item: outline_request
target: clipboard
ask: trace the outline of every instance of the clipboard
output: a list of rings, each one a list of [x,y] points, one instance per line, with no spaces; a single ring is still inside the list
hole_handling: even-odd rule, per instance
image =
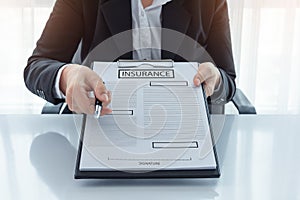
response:
[[[105,143],[105,145],[93,144],[101,141],[95,137],[89,136],[90,132],[95,132],[94,136],[99,133],[92,124],[98,123],[93,120],[92,116],[84,115],[83,119],[74,177],[76,179],[119,179],[128,178],[132,179],[145,178],[216,178],[220,177],[220,173],[217,153],[210,123],[210,118],[205,94],[202,87],[199,90],[204,101],[203,108],[205,111],[204,117],[208,124],[208,134],[206,138],[208,138],[211,150],[203,159],[209,160],[210,163],[215,162],[210,166],[197,166],[198,160],[186,155],[195,155],[199,148],[199,156],[200,154],[200,147],[205,145],[195,136],[190,139],[182,139],[181,135],[172,140],[167,140],[166,138],[158,139],[160,137],[159,133],[151,138],[156,138],[156,139],[135,137],[133,141],[143,141],[142,145],[132,146],[128,145],[127,152],[116,151],[116,154],[109,151],[113,148],[118,149],[123,145],[121,140],[117,143],[113,143],[116,147],[112,147]],[[107,66],[107,70],[112,70],[114,74],[119,79],[129,80],[132,84],[135,80],[140,80],[149,81],[148,88],[162,86],[168,88],[174,87],[173,83],[177,81],[181,83],[187,82],[187,86],[192,84],[186,80],[178,79],[178,74],[176,72],[176,67],[191,65],[191,63],[176,63],[171,60],[142,61],[121,60],[115,63],[109,63],[93,62],[92,68],[95,70],[102,68],[97,65]],[[114,109],[116,104],[111,107],[118,115],[130,115],[137,112],[138,109],[121,109],[123,110]],[[148,158],[146,154],[140,154],[134,151],[144,147],[140,147],[147,143],[152,153]],[[130,77],[130,75],[154,75],[153,71],[157,72],[157,77]],[[176,153],[177,157],[168,163],[164,160],[170,153],[170,156]],[[108,119],[100,118],[99,124],[111,122],[113,118]],[[123,73],[124,77],[120,76],[124,69],[128,70],[132,73]],[[113,137],[111,133],[104,137],[100,134],[102,138]],[[156,165],[166,162],[167,164],[162,167]],[[144,73],[137,73],[143,68]],[[103,78],[102,72],[96,71]],[[96,154],[105,154],[100,157]],[[140,129],[134,129],[138,133]],[[116,162],[115,166],[110,164]],[[173,74],[177,79],[172,78]],[[106,78],[102,79],[107,83]],[[180,91],[185,91],[185,89],[180,89]],[[114,138],[109,138],[109,140],[114,140]],[[96,152],[96,148],[101,149]],[[192,162],[188,159],[194,159]],[[193,67],[198,63],[194,63]],[[133,131],[131,129],[126,132]],[[184,163],[192,163],[190,165]],[[172,124],[172,119],[169,123]],[[168,125],[168,120],[165,124]],[[166,69],[171,71],[165,71]]]

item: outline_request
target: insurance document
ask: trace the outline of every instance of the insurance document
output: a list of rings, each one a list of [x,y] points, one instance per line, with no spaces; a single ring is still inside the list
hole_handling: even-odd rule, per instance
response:
[[[109,107],[114,111],[109,115],[101,116],[98,120],[91,115],[86,115],[83,131],[81,155],[79,167],[80,171],[115,170],[133,171],[154,170],[206,169],[215,169],[217,165],[209,123],[205,98],[202,87],[194,87],[193,78],[197,71],[198,63],[179,63],[168,60],[165,61],[121,61],[112,63],[104,62],[93,62],[93,69],[103,80],[107,89],[112,92],[112,101]]]

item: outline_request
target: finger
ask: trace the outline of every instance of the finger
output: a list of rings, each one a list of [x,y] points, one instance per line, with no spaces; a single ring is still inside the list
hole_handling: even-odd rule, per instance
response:
[[[101,78],[100,77],[97,81],[95,88],[93,89],[94,91],[94,93],[97,99],[101,101],[101,102],[105,104],[106,102],[106,104],[110,102],[109,96],[108,92],[109,93],[104,84]]]
[[[88,95],[90,103],[90,109],[91,113],[89,114],[94,114],[95,112],[95,97],[93,92],[88,92]],[[109,114],[113,111],[111,109],[107,107],[107,104],[106,106],[103,102],[102,105],[101,112],[101,116],[104,115]],[[108,92],[109,95],[107,96],[110,96],[110,92]]]
[[[109,98],[108,102],[106,102],[102,104],[103,106],[101,111],[101,115],[111,114],[112,112],[112,110],[108,107],[107,107],[111,101],[111,93],[109,90],[108,92],[107,96],[108,94],[108,100]]]
[[[92,90],[93,89],[97,88],[97,87],[99,83],[103,83],[103,81],[99,75],[95,72],[92,70],[88,68],[84,68],[84,71],[81,73],[85,74],[85,77],[87,78],[84,79],[86,84],[90,86]]]
[[[199,70],[198,72],[194,77],[193,81],[195,86],[200,86],[200,84],[206,82],[209,78],[210,80],[211,76],[205,75],[204,75],[205,73]]]
[[[103,106],[108,106],[111,102],[111,93],[109,90],[107,93],[108,101],[104,102],[102,102]]]
[[[213,94],[214,90],[212,85],[210,84],[205,83],[203,86],[206,96],[209,97]]]
[[[102,102],[101,116],[102,115],[103,115],[111,113],[112,111],[111,109],[107,107],[111,101],[111,92],[106,89],[105,85],[100,77],[99,78],[96,83],[94,90],[94,94],[96,98]]]
[[[80,112],[81,113],[90,114],[94,114],[95,110],[95,101],[90,99],[90,98],[86,97],[88,96],[83,95],[78,102],[78,109]]]
[[[200,86],[200,84],[204,82],[208,79],[210,78],[211,74],[211,73],[207,64],[200,64],[198,68],[198,70],[195,76],[194,77],[193,81],[195,86]]]
[[[83,88],[78,88],[75,93],[75,91],[74,90],[72,97],[72,110],[76,112],[77,113],[93,114],[95,110],[95,99],[93,98],[89,98],[88,94],[87,90],[86,92]]]
[[[203,82],[201,78],[198,73],[194,76],[193,80],[194,84],[194,85],[198,87],[198,85],[199,87],[202,82]]]
[[[112,112],[112,110],[110,108],[106,107],[102,107],[101,112],[101,116],[108,114],[111,114]]]
[[[95,112],[96,107],[95,106],[95,98],[88,98],[89,102],[89,113],[85,113],[88,114],[94,114]]]

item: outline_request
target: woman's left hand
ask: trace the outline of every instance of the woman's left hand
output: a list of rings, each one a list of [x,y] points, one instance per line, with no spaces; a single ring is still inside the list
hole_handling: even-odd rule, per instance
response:
[[[199,65],[197,74],[194,77],[193,81],[195,86],[199,86],[203,83],[204,90],[207,97],[213,95],[214,91],[219,85],[221,80],[221,76],[220,72],[214,64],[210,62],[205,62],[207,63],[202,63]]]

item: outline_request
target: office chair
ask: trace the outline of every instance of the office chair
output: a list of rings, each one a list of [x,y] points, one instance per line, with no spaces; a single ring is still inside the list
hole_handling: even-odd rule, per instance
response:
[[[239,113],[240,114],[257,114],[256,111],[255,107],[253,106],[244,93],[240,89],[236,88],[236,92],[232,100],[232,101]]]
[[[238,110],[239,114],[257,114],[256,111],[255,107],[253,106],[246,96],[241,90],[237,88],[236,91],[236,92],[232,100],[233,103],[237,110]],[[44,114],[69,114],[73,113],[69,111],[68,107],[64,107],[62,103],[55,105],[48,102],[44,105],[44,106],[41,113]]]

